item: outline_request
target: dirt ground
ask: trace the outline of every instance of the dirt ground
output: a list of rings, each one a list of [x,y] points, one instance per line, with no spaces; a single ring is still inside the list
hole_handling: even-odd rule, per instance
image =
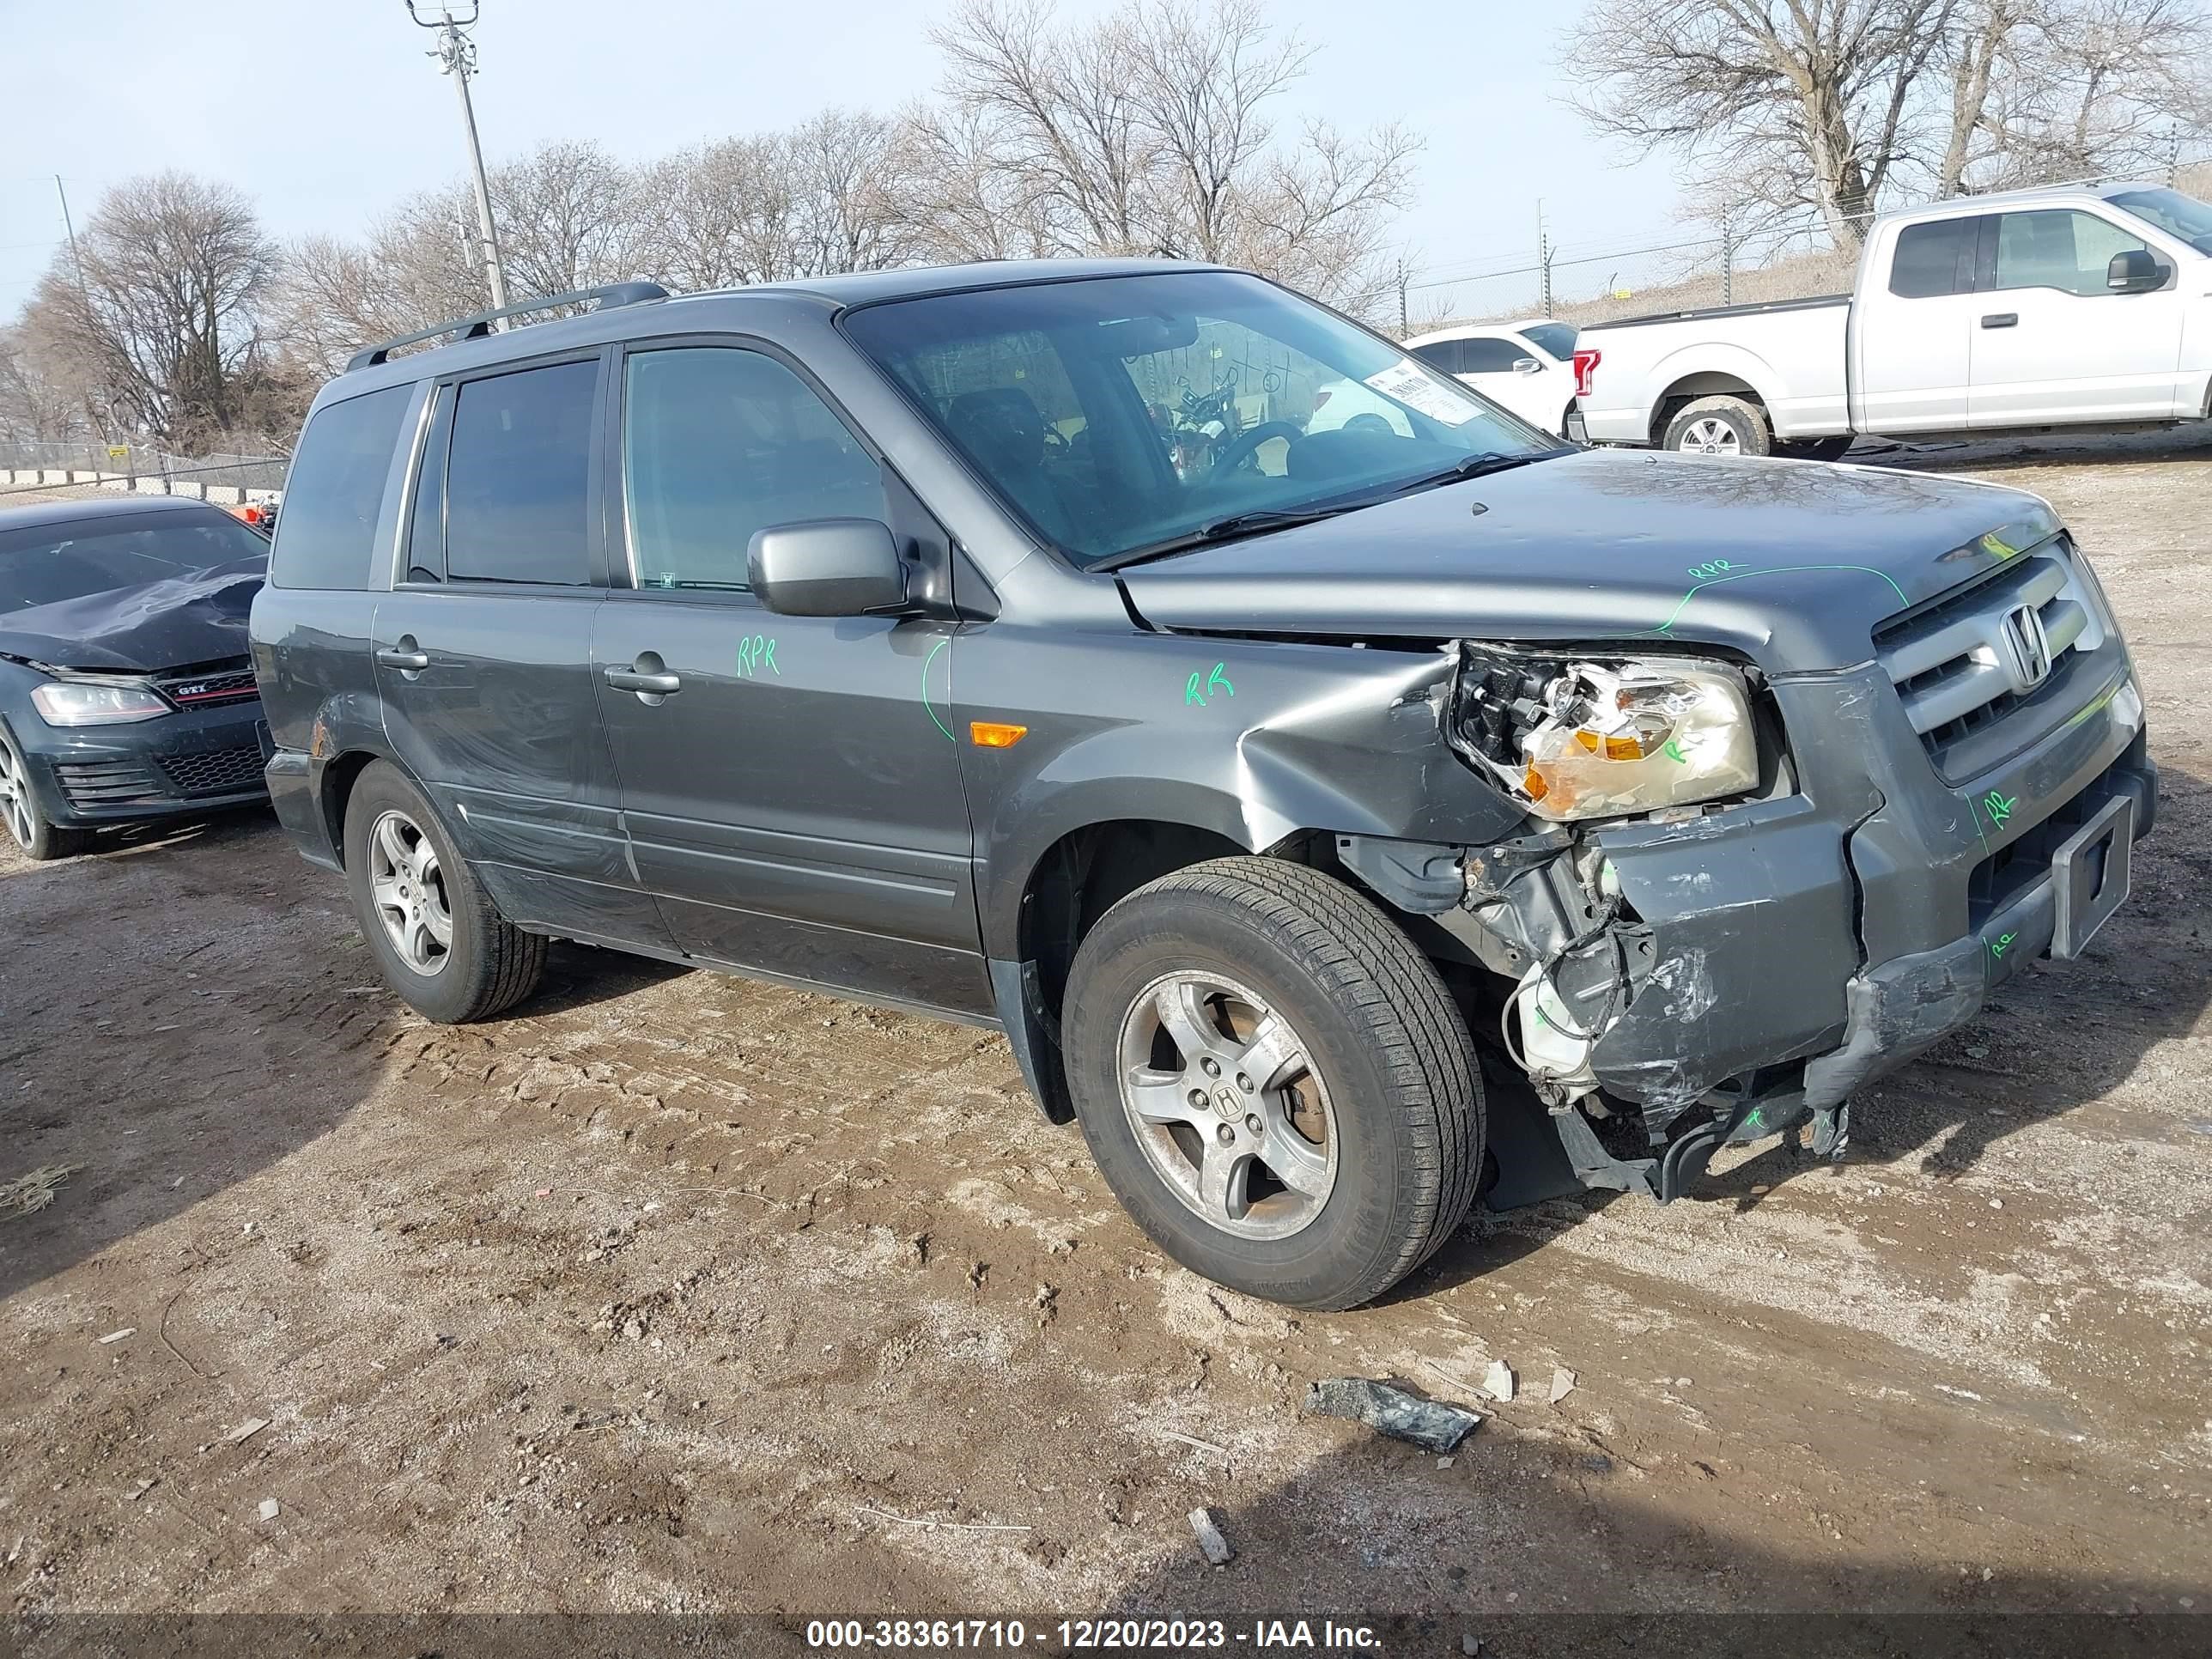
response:
[[[476,1610],[843,1613],[1242,1610],[1407,1614],[1506,1651],[1527,1613],[1768,1609],[2212,1612],[2212,988],[2203,934],[2212,832],[2201,712],[2212,702],[2212,630],[2200,580],[2212,533],[2212,433],[2097,444],[2027,444],[1873,459],[1984,475],[2049,495],[2093,552],[2142,665],[2166,789],[2130,902],[2081,963],[2039,965],[1973,1028],[1862,1097],[1848,1163],[1751,1154],[1673,1206],[1597,1194],[1477,1220],[1382,1307],[1291,1317],[1170,1267],[1119,1214],[1074,1132],[1041,1122],[999,1038],[821,998],[560,946],[545,989],[514,1018],[466,1030],[430,1027],[380,989],[337,878],[306,866],[258,812],[137,836],[52,867],[0,857],[0,1181],[39,1166],[76,1166],[47,1208],[0,1222],[0,1581],[15,1611]],[[1522,1382],[1449,1462],[1298,1408],[1313,1378],[1391,1375],[1467,1403],[1494,1358]],[[1210,1507],[1237,1559],[1208,1570],[1185,1516]]]

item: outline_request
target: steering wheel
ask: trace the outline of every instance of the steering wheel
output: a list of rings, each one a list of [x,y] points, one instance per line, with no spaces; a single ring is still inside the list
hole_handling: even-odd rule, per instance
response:
[[[1294,444],[1304,435],[1302,427],[1290,421],[1278,420],[1262,422],[1242,433],[1233,439],[1214,460],[1208,478],[1224,477],[1253,455],[1260,445],[1279,436]]]

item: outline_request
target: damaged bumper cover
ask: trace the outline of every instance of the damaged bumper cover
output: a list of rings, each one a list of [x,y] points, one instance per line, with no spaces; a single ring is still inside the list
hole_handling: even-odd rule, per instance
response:
[[[2123,660],[2100,694],[2062,729],[1962,788],[1940,780],[1880,669],[1777,679],[1772,688],[1791,738],[1799,793],[1672,823],[1605,827],[1593,832],[1626,904],[1650,934],[1649,976],[1594,1045],[1590,1063],[1601,1086],[1662,1121],[1699,1102],[1787,1095],[1809,1111],[1826,1110],[1975,1017],[1990,989],[2040,956],[2071,956],[2125,892],[2129,842],[2148,831],[2155,811],[2156,772],[2147,754],[2141,698]]]

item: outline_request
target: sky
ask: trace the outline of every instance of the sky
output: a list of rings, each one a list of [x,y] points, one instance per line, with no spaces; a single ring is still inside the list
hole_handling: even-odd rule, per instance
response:
[[[80,228],[107,185],[173,166],[236,185],[254,198],[273,234],[353,234],[402,197],[459,176],[464,154],[456,99],[398,0],[103,0],[79,6],[0,0],[6,91],[0,119],[0,319],[15,314],[62,241],[64,228],[52,174],[61,175]],[[1677,239],[1673,172],[1667,161],[1627,159],[1593,137],[1559,100],[1558,35],[1573,7],[1481,0],[1273,0],[1266,15],[1316,49],[1308,73],[1279,103],[1281,129],[1317,114],[1349,131],[1396,119],[1426,135],[1415,206],[1393,229],[1423,278],[1501,270],[1532,261],[1540,206],[1553,241],[1574,251],[1640,247]],[[487,156],[494,164],[550,140],[594,139],[624,159],[646,159],[697,141],[786,126],[831,105],[890,112],[931,89],[939,67],[927,31],[945,8],[913,0],[844,0],[836,6],[702,0],[482,0],[479,76],[471,83]],[[1414,292],[1414,312],[1471,294],[1429,289]],[[1100,0],[1062,0],[1062,15],[1081,19],[1108,9]]]

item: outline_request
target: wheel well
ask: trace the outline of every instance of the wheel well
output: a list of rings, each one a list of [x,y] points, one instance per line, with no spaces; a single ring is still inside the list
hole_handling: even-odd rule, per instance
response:
[[[1218,832],[1182,823],[1147,820],[1118,820],[1088,825],[1060,838],[1035,866],[1021,901],[1018,948],[1023,960],[1036,965],[1037,988],[1048,1023],[1056,1025],[1070,967],[1082,939],[1108,908],[1128,894],[1161,876],[1212,859],[1244,854],[1247,849]]]
[[[1650,436],[1655,445],[1663,443],[1668,428],[1680,410],[1698,398],[1712,395],[1734,395],[1765,410],[1764,398],[1757,389],[1736,375],[1720,371],[1704,371],[1682,377],[1668,386],[1655,406]]]
[[[344,861],[345,815],[350,793],[361,773],[380,756],[363,750],[355,750],[338,757],[326,766],[322,780],[321,794],[324,820],[334,853],[342,868]]]

